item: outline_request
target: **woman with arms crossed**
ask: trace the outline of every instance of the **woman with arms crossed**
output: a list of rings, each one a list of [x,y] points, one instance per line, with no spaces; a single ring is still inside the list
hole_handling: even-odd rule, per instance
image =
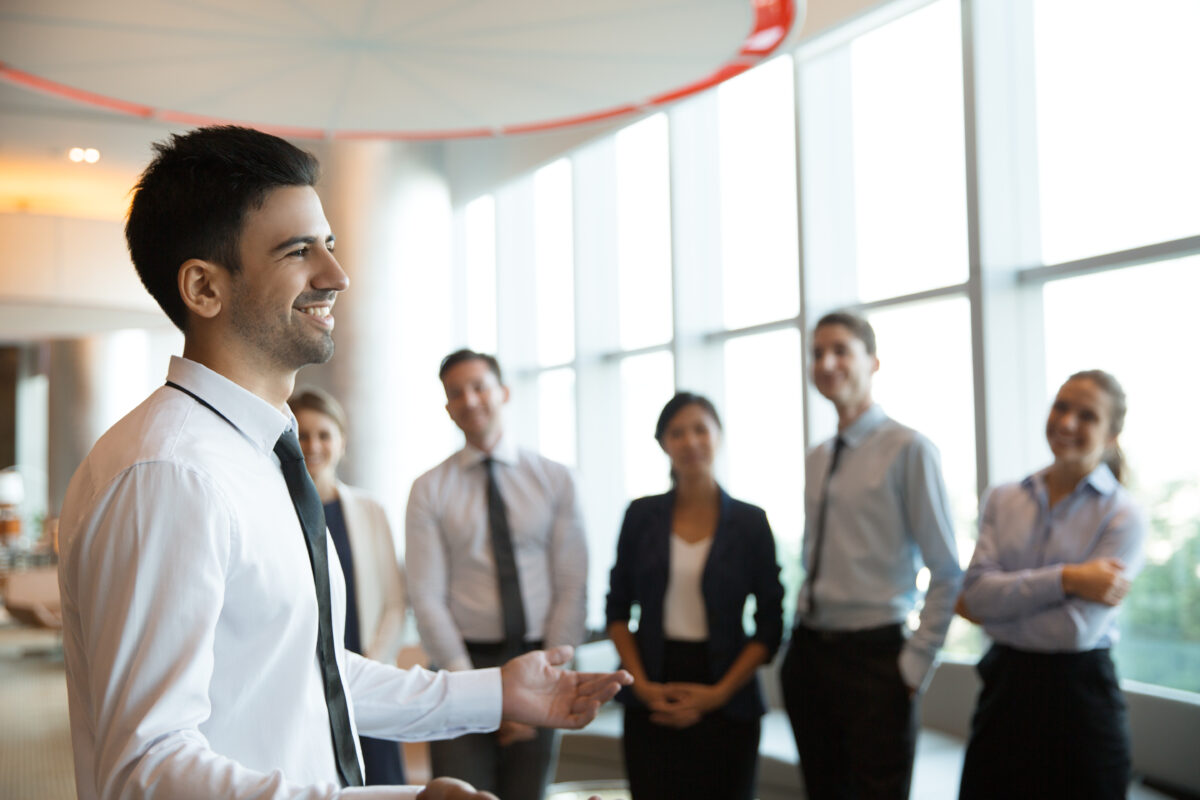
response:
[[[763,509],[730,498],[716,483],[712,467],[722,428],[715,408],[704,396],[680,392],[667,403],[659,418],[655,437],[670,459],[674,488],[667,494],[636,499],[627,510],[620,535],[607,604],[608,632],[635,683],[618,697],[626,704],[623,748],[633,800],[697,799],[748,800],[754,796],[761,717],[765,710],[755,672],[775,655],[782,635],[781,586],[773,536]],[[756,597],[755,634],[749,638],[742,627],[745,602],[751,594]],[[641,610],[636,633],[630,631],[631,608],[637,603]]]
[[[346,415],[340,404],[331,396],[317,388],[300,389],[288,401],[297,420],[299,440],[307,468],[323,504],[326,522],[346,579],[347,604],[344,647],[372,659],[394,665],[402,642],[406,609],[403,576],[396,556],[392,534],[384,508],[362,490],[344,484],[336,477],[336,469],[345,452]],[[365,772],[365,785],[397,785],[406,783],[399,743],[368,737],[359,737]]]
[[[1055,462],[1021,482],[997,487],[983,501],[979,537],[958,604],[959,614],[982,626],[994,643],[977,667],[983,686],[973,718],[960,789],[961,799],[1025,797],[1124,798],[1131,773],[1125,704],[1108,650],[1117,640],[1116,611],[1141,563],[1146,524],[1143,513],[1119,482],[1124,466],[1117,440],[1125,419],[1125,395],[1117,381],[1105,371],[1093,370],[1073,374],[1060,389],[1048,415],[1045,432]]]

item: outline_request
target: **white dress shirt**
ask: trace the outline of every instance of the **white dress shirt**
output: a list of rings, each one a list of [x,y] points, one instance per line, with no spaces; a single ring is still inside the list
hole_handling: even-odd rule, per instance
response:
[[[673,532],[670,538],[669,572],[663,603],[663,628],[666,638],[679,641],[701,642],[709,640],[707,609],[702,590],[702,580],[714,537],[709,536],[696,542],[688,542]]]
[[[62,512],[60,570],[68,692],[77,788],[79,798],[252,798],[416,797],[417,787],[340,789],[316,650],[318,611],[311,566],[301,529],[272,447],[294,418],[196,362],[173,358],[168,379],[210,402],[227,421],[174,387],[162,387],[103,436],[72,478]],[[500,679],[496,670],[453,675],[420,670],[400,671],[337,648],[339,667],[350,703],[351,721],[365,735],[401,739],[436,738],[495,729],[501,717]],[[328,545],[335,641],[343,641],[345,586],[332,542]]]
[[[406,559],[410,600],[415,614],[422,643],[434,663],[453,671],[472,666],[464,642],[503,642],[505,633],[488,518],[485,454],[468,445],[413,482],[406,517]],[[567,467],[502,439],[491,453],[497,483],[506,507],[526,620],[527,641],[543,640],[546,647],[582,642],[586,603],[587,549],[572,476]]]

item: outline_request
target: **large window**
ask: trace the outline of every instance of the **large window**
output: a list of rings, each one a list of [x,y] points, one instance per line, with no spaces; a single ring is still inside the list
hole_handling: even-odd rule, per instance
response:
[[[1200,4],[1192,0],[1145,0],[1134,7],[1116,0],[1058,0],[1034,3],[1038,152],[1043,255],[1049,264],[1200,234],[1200,105],[1194,101],[1200,58],[1194,35],[1200,28]]]

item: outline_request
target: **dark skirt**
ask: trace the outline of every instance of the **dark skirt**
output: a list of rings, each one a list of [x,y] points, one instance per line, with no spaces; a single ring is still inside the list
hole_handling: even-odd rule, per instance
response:
[[[983,657],[976,668],[984,684],[973,717],[960,788],[960,800],[1024,797],[1086,798],[1090,800],[1125,797],[1131,774],[1130,748],[1125,703],[1108,649],[1071,653],[1034,653],[996,644]]]
[[[680,730],[651,723],[648,710],[640,707],[626,707],[623,749],[632,800],[752,800],[756,789],[757,760],[761,723],[757,718],[749,721],[730,718],[719,710],[707,714],[695,725]],[[668,641],[665,650],[665,682],[673,681],[710,684],[707,643]]]

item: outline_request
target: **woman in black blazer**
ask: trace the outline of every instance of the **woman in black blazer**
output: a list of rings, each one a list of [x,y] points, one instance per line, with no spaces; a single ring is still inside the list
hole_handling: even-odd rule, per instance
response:
[[[712,467],[722,428],[715,408],[705,397],[679,392],[663,409],[654,435],[670,459],[674,488],[667,494],[636,499],[627,510],[620,535],[607,603],[608,632],[635,683],[618,696],[626,705],[623,748],[633,800],[683,799],[750,800],[755,794],[760,723],[765,707],[755,671],[773,658],[782,638],[782,589],[772,533],[763,509],[730,498],[716,483]],[[755,634],[747,636],[742,622],[748,596],[756,597]],[[640,607],[635,633],[629,624],[634,606]]]

